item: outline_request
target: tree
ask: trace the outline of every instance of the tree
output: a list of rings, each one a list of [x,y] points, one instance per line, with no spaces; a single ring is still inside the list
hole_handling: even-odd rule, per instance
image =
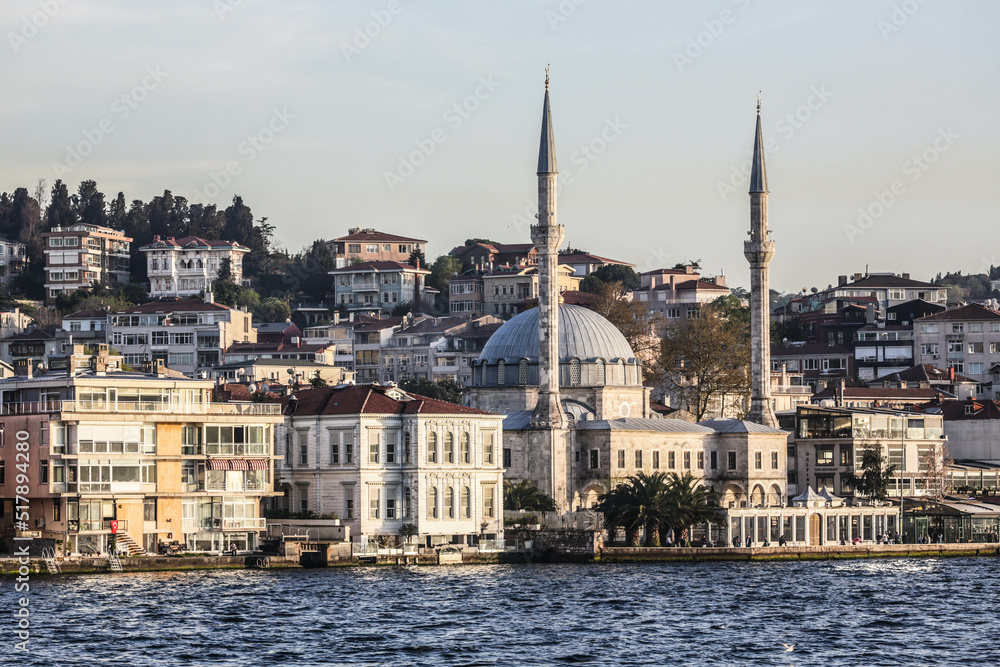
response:
[[[242,307],[253,312],[260,304],[260,298],[257,292],[249,288],[238,285],[231,281],[216,281],[212,287],[215,302],[232,307]]]
[[[504,509],[515,511],[538,511],[549,512],[556,511],[556,505],[553,499],[542,491],[531,480],[522,480],[517,483],[507,479],[504,484]]]
[[[405,302],[403,303],[399,303],[394,306],[389,316],[396,317],[400,317],[405,316],[411,312],[412,308],[412,304],[409,302]]]
[[[309,380],[309,384],[314,388],[316,388],[328,386],[328,384],[323,378],[317,375]]]
[[[452,380],[445,379],[433,381],[423,377],[409,378],[402,381],[399,386],[406,392],[453,403],[461,404],[461,387]]]
[[[775,345],[781,345],[786,339],[789,341],[800,341],[804,339],[805,332],[802,326],[802,321],[800,317],[794,317],[781,322],[773,322],[770,329],[771,343]]]
[[[426,258],[424,252],[418,248],[415,248],[408,257],[407,263],[411,266],[418,266],[421,268],[426,268],[427,266]]]
[[[438,256],[430,267],[431,274],[427,276],[426,281],[427,286],[437,289],[444,295],[448,293],[448,287],[450,279],[462,270],[461,262],[456,258],[449,255]]]
[[[625,292],[637,289],[641,286],[641,280],[638,274],[629,266],[618,264],[605,264],[601,268],[585,277],[581,282],[580,287],[581,291],[598,294],[603,290],[604,286],[613,283],[622,283]]]
[[[259,305],[254,309],[253,316],[256,321],[261,322],[285,322],[291,315],[291,310],[287,301],[276,297],[267,297],[261,301]]]
[[[679,262],[675,264],[672,268],[675,270],[683,270],[687,267],[691,267],[693,271],[700,271],[702,267],[699,259],[684,262]]]
[[[867,498],[873,501],[884,501],[888,495],[888,484],[898,467],[895,463],[887,465],[882,450],[882,445],[876,441],[863,444],[860,468],[861,474],[853,473],[847,473],[849,482],[857,495]]]
[[[46,219],[49,229],[56,227],[68,227],[78,223],[78,218],[73,206],[69,193],[65,184],[60,180],[56,180],[51,191],[49,204],[46,210]]]
[[[624,284],[616,282],[605,285],[594,300],[588,307],[609,320],[622,334],[638,357],[646,362],[652,361],[660,344],[656,336],[661,321],[659,315],[649,310],[642,302],[629,300]],[[653,365],[647,364],[652,372]]]
[[[939,449],[932,447],[927,451],[920,462],[920,467],[924,468],[924,477],[928,495],[939,501],[952,490],[951,485],[951,478],[948,469],[954,462],[950,455],[946,444],[942,442]]]
[[[699,421],[704,418],[714,400],[721,400],[724,407],[727,396],[746,395],[749,391],[749,369],[751,364],[750,333],[748,323],[741,318],[727,318],[725,304],[713,304],[702,306],[699,317],[688,319],[684,325],[667,328],[661,341],[658,375],[662,375],[664,384]]]

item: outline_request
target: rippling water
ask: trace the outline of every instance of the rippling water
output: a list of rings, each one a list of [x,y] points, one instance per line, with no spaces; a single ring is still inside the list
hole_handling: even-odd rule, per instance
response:
[[[620,664],[805,665],[992,664],[998,662],[996,601],[1000,582],[997,560],[979,559],[862,560],[841,562],[409,567],[364,567],[321,570],[225,571],[69,576],[31,581],[32,639],[28,656],[12,652],[14,596],[10,580],[0,583],[0,663],[16,665],[161,665],[468,664]],[[788,653],[781,644],[796,644]]]

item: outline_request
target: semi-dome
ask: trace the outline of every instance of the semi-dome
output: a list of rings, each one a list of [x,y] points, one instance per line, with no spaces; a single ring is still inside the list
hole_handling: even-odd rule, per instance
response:
[[[567,304],[559,304],[559,360],[564,363],[574,359],[585,361],[600,359],[608,361],[621,359],[632,361],[636,356],[622,333],[609,321],[598,313],[583,307]],[[536,364],[539,358],[539,308],[533,308],[517,315],[500,327],[490,338],[479,356],[479,363],[493,364],[502,359],[507,363],[517,363],[524,358]]]

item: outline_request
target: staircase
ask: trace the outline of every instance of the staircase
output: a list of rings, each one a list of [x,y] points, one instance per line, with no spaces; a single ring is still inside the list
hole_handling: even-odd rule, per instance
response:
[[[123,567],[118,557],[113,553],[108,552],[108,560],[109,566],[112,571],[119,572],[123,572]]]
[[[60,567],[57,561],[53,550],[45,549],[42,553],[44,559],[49,573],[52,574],[59,574],[61,571]]]
[[[129,557],[142,556],[146,555],[147,553],[144,548],[139,545],[133,538],[126,533],[116,533],[116,544],[125,546],[128,552]]]

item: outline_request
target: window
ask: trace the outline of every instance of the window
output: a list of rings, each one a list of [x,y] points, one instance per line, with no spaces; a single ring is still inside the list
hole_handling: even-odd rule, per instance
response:
[[[62,506],[61,499],[57,498],[53,500],[52,519],[55,522],[61,521],[61,510]]]
[[[483,497],[483,516],[486,518],[490,518],[494,517],[494,505],[495,487],[491,485],[485,485],[482,487]]]
[[[779,466],[779,457],[778,452],[771,452],[771,467],[773,470],[777,470]]]
[[[380,492],[377,488],[370,490],[370,504],[369,519],[379,519],[380,499]]]
[[[939,353],[939,348],[938,344],[925,344],[921,346],[921,355],[935,355]]]
[[[403,492],[403,497],[402,518],[408,518],[412,516],[412,505],[411,492],[409,487],[404,487]]]
[[[625,458],[625,454],[626,456],[625,450],[618,450],[618,468],[622,469],[626,467]]]
[[[599,450],[595,449],[591,449],[589,453],[589,469],[595,469],[599,468]]]
[[[660,465],[660,453],[657,449],[652,452],[652,469],[659,469]]]
[[[983,323],[970,323],[968,326],[968,331],[971,333],[983,333]]]
[[[968,363],[968,374],[982,374],[984,371],[984,364],[980,362],[973,363]]]
[[[983,353],[983,342],[969,342],[968,345],[968,353],[973,354],[979,354]]]
[[[939,332],[939,328],[937,324],[922,324],[921,327],[921,333],[926,334],[935,334]]]
[[[336,431],[330,431],[330,465],[340,465],[340,433]]]
[[[830,466],[835,465],[834,454],[834,446],[832,445],[816,446],[816,465],[825,466]]]
[[[499,360],[497,364],[497,384],[502,386],[505,382],[505,364],[504,360]]]
[[[438,453],[437,434],[434,432],[429,432],[427,439],[427,463],[437,463],[438,459]]]
[[[462,518],[471,518],[471,493],[469,487],[463,486],[461,490],[460,503]]]
[[[670,451],[668,454],[668,469],[672,470],[676,468],[676,455],[674,451]]]
[[[152,345],[169,345],[169,335],[167,331],[153,331],[151,334]]]
[[[521,360],[519,363],[519,376],[518,383],[521,385],[526,385],[528,382],[528,360]]]
[[[380,434],[376,433],[369,433],[369,463],[379,463],[380,438]]]
[[[581,380],[581,363],[579,359],[572,359],[570,365],[570,379],[571,385],[576,386],[580,384]]]
[[[5,461],[0,460],[0,485],[5,484]]]
[[[460,436],[460,449],[461,463],[466,464],[471,464],[471,453],[470,436],[467,432],[463,432]]]
[[[436,487],[429,487],[428,492],[428,498],[427,517],[435,519],[439,517],[438,500],[438,491]]]
[[[408,464],[411,462],[411,435],[408,431],[404,431],[403,436],[403,463]]]
[[[951,325],[952,333],[964,333],[964,323],[954,323]]]
[[[353,464],[353,441],[354,433],[351,431],[343,431],[344,459],[345,464]]]
[[[385,512],[385,519],[396,519],[396,502],[395,498],[388,497],[385,502],[386,511]]]
[[[704,452],[700,451],[697,454],[697,469],[704,469]]]
[[[490,465],[494,464],[495,436],[495,432],[487,432],[483,434],[484,444],[483,450],[484,455],[483,458],[485,464]]]
[[[144,521],[157,521],[157,513],[156,498],[145,498],[143,506],[143,515]]]
[[[821,490],[825,488],[832,492],[834,489],[834,475],[816,475],[816,489]]]
[[[754,467],[758,470],[762,469],[762,452],[755,452],[754,459]]]
[[[394,431],[389,431],[385,433],[385,462],[388,464],[392,464],[396,463],[396,444],[397,433]]]
[[[737,466],[737,459],[736,452],[731,451],[727,453],[727,462],[729,470],[736,470]]]
[[[510,468],[512,459],[511,450],[510,448],[503,448],[503,464],[504,468]]]
[[[717,451],[710,451],[710,470],[717,470],[718,460]]]
[[[308,465],[308,431],[298,431],[299,441],[299,447],[300,459],[299,461],[300,465]]]
[[[452,519],[456,518],[454,502],[455,502],[455,497],[454,488],[449,486],[445,488],[444,501],[444,514],[445,518]]]
[[[49,460],[40,460],[40,465],[39,484],[47,484],[49,480]]]
[[[444,463],[455,463],[454,439],[454,435],[449,432],[444,435]]]
[[[353,489],[345,489],[345,515],[347,519],[351,519],[355,518],[354,510]]]

